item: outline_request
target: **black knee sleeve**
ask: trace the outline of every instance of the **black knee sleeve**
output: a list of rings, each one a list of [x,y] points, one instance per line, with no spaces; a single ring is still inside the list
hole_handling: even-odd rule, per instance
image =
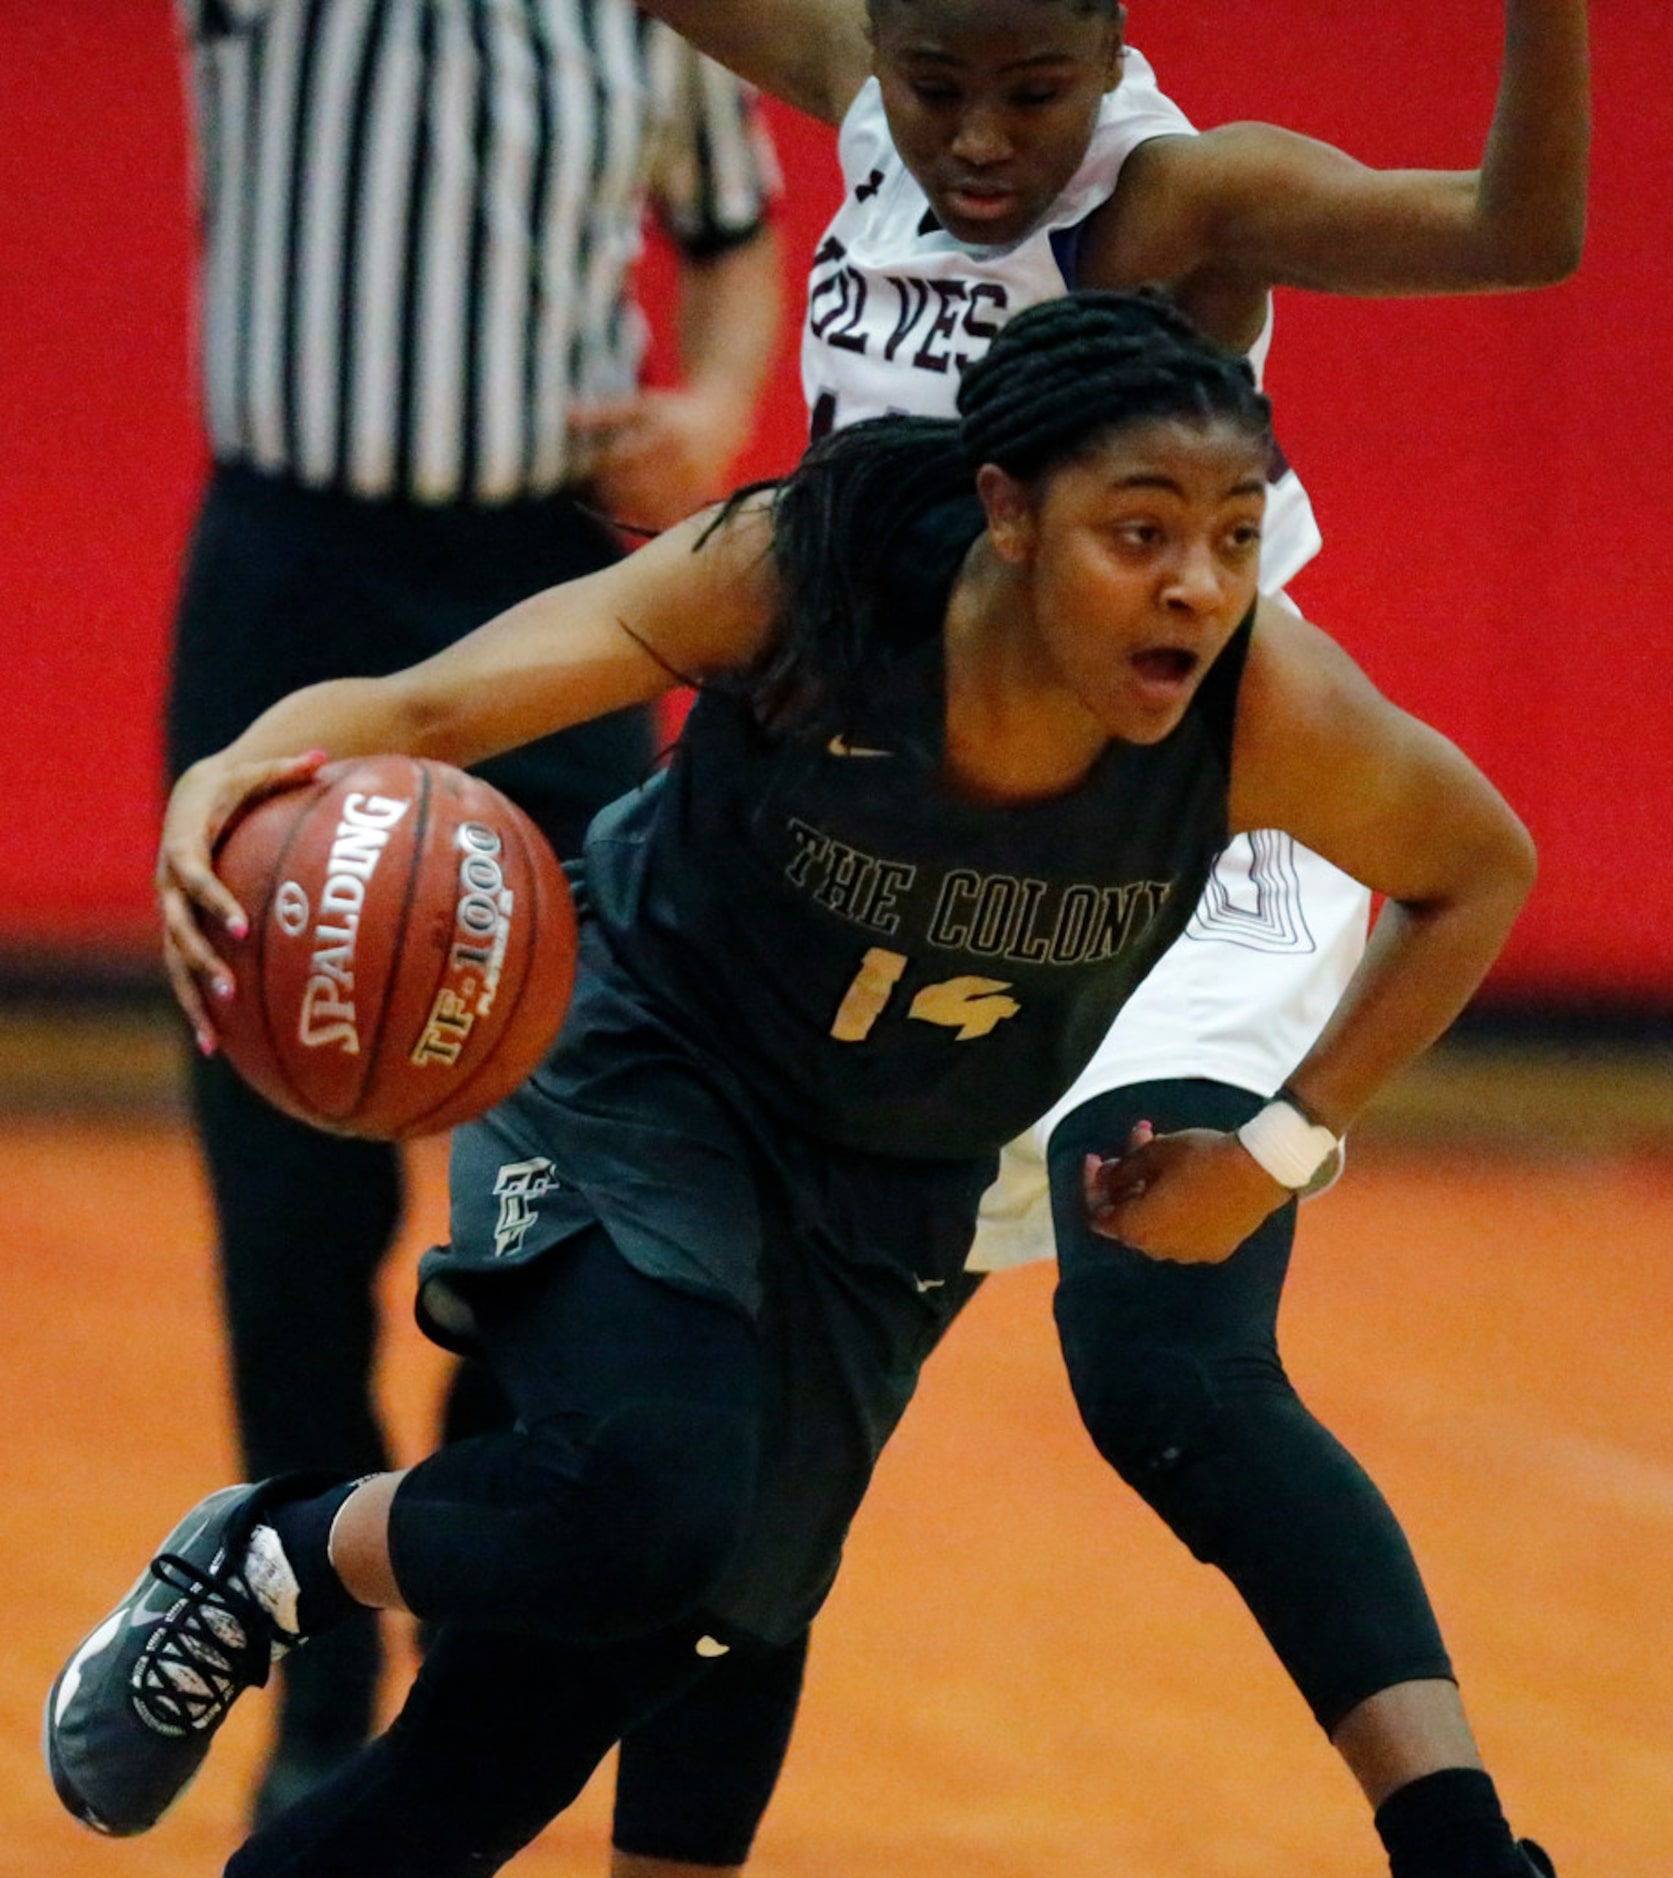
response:
[[[712,1405],[656,1403],[627,1407],[603,1423],[588,1451],[583,1486],[580,1542],[588,1558],[592,1634],[614,1636],[649,1630],[673,1622],[696,1607],[736,1551],[752,1498],[758,1455],[755,1417]]]
[[[803,1680],[807,1642],[806,1633],[792,1644],[773,1650],[734,1649],[682,1695],[624,1735],[618,1767],[612,1837],[616,1849],[646,1858],[721,1867],[745,1865],[787,1752]]]
[[[1099,1451],[1120,1476],[1158,1510],[1176,1505],[1187,1529],[1192,1523],[1184,1504],[1195,1497],[1184,1478],[1214,1452],[1218,1407],[1201,1360],[1188,1350],[1145,1348],[1099,1352],[1095,1361],[1076,1347],[1075,1321],[1059,1302],[1059,1322],[1072,1385],[1084,1424]],[[1207,1533],[1197,1537],[1164,1512],[1177,1533],[1199,1557],[1206,1558]]]
[[[731,1558],[750,1506],[757,1460],[756,1420],[748,1413],[712,1405],[664,1401],[631,1404],[595,1421],[544,1423],[533,1432],[483,1437],[441,1450],[407,1476],[391,1506],[390,1549],[395,1576],[409,1605],[422,1617],[536,1631],[565,1640],[599,1642],[645,1634],[676,1622],[695,1609]]]
[[[1416,1565],[1399,1524],[1372,1480],[1284,1384],[1219,1398],[1203,1364],[1186,1351],[1151,1350],[1126,1356],[1105,1348],[1088,1386],[1076,1385],[1082,1413],[1098,1449],[1200,1560],[1221,1569],[1236,1587],[1327,1734],[1365,1697],[1401,1681],[1451,1676],[1450,1663]]]
[[[626,1725],[679,1692],[702,1667],[687,1636],[666,1636],[607,1646],[572,1646],[528,1635],[445,1629],[428,1655],[393,1727],[329,1779],[260,1829],[227,1866],[227,1878],[485,1878],[503,1867],[573,1800]]]
[[[1055,1312],[1077,1405],[1099,1451],[1197,1556],[1230,1578],[1327,1732],[1364,1698],[1399,1681],[1451,1675],[1431,1609],[1404,1535],[1382,1496],[1360,1467],[1296,1397],[1278,1356],[1276,1321],[1294,1225],[1294,1207],[1277,1211],[1221,1265],[1159,1262],[1091,1234],[1080,1195],[1080,1156],[1119,1144],[1139,1118],[1164,1131],[1189,1126],[1234,1127],[1259,1105],[1257,1097],[1216,1084],[1181,1081],[1110,1092],[1077,1110],[1055,1132],[1050,1153],[1055,1220],[1062,1271]]]

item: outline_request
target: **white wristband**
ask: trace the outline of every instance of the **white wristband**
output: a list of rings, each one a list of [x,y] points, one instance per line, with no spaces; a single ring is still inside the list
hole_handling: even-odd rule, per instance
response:
[[[1239,1141],[1255,1161],[1281,1185],[1294,1191],[1306,1187],[1339,1145],[1339,1140],[1328,1128],[1312,1123],[1287,1100],[1274,1098],[1236,1131]]]

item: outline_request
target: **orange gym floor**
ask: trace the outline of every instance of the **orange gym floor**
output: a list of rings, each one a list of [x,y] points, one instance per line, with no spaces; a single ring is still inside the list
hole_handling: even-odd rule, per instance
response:
[[[992,1282],[935,1363],[856,1528],[843,1578],[819,1627],[801,1728],[751,1870],[767,1878],[1369,1878],[1384,1869],[1362,1805],[1224,1582],[1191,1560],[1094,1456],[1071,1411],[1049,1327],[1049,1273],[1036,1269]],[[1403,1515],[1434,1592],[1488,1759],[1518,1825],[1548,1843],[1565,1878],[1665,1878],[1673,1869],[1673,1164],[1663,1135],[1616,1159],[1582,1128],[1522,1131],[1520,1153],[1459,1126],[1447,1148],[1402,1146],[1372,1130],[1338,1190],[1307,1209],[1287,1305],[1286,1353],[1304,1393],[1369,1466]],[[54,1670],[188,1502],[232,1475],[232,1450],[218,1339],[206,1213],[189,1141],[171,1107],[121,1104],[84,1114],[0,1095],[0,1208],[5,1244],[0,1370],[9,1396],[0,1535],[0,1878],[208,1878],[231,1850],[267,1719],[260,1694],[237,1712],[200,1782],[149,1838],[103,1843],[60,1815],[38,1760],[39,1705]],[[433,1143],[418,1152],[412,1230],[388,1277],[387,1398],[404,1453],[422,1445],[441,1363],[407,1326],[411,1259],[440,1216],[443,1164]],[[513,1868],[534,1878],[603,1878],[608,1775]],[[1496,1074],[1465,1100],[1469,1115],[1516,1100]],[[97,1088],[117,1092],[145,1039],[117,1049]],[[1566,1111],[1595,1117],[1604,1086]]]

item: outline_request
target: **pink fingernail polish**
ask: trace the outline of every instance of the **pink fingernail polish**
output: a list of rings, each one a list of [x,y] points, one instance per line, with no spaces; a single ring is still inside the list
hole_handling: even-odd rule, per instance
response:
[[[234,938],[241,940],[247,937],[249,929],[247,919],[242,914],[229,918],[226,923],[227,929]]]

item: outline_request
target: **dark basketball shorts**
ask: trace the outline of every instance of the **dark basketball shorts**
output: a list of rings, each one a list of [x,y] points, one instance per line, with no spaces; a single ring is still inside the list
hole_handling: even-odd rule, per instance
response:
[[[426,1255],[420,1271],[420,1320],[439,1342],[471,1348],[470,1292],[492,1276],[549,1256],[598,1225],[644,1276],[743,1314],[758,1332],[765,1361],[762,1470],[751,1530],[712,1608],[717,1621],[748,1636],[785,1643],[805,1626],[831,1586],[846,1533],[882,1448],[913,1394],[923,1362],[980,1281],[962,1269],[993,1160],[927,1161],[862,1154],[807,1139],[757,1113],[723,1064],[706,1062],[656,1016],[586,921],[581,978],[560,1038],[543,1069],[487,1116],[454,1132],[451,1169],[451,1244]]]

